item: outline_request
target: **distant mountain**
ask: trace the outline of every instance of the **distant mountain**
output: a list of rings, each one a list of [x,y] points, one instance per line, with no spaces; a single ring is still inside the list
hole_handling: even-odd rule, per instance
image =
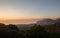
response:
[[[59,18],[55,20],[56,22],[60,23],[60,18]]]
[[[48,18],[41,20],[37,21],[37,24],[40,25],[46,25],[55,23],[55,20],[49,19]]]
[[[55,19],[55,20],[47,18],[48,19],[44,19],[37,21],[37,24],[45,27],[45,30],[49,32],[60,32],[60,18]]]
[[[47,18],[42,20],[37,21],[37,24],[40,25],[46,25],[53,24],[57,22],[60,23],[60,18],[59,18],[55,20]]]

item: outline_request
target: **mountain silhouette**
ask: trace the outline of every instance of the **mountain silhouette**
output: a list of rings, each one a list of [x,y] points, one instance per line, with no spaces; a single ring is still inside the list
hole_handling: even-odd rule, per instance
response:
[[[37,21],[37,24],[40,25],[46,25],[53,24],[57,22],[60,23],[60,18],[59,18],[55,20],[47,18],[45,19],[44,19]]]

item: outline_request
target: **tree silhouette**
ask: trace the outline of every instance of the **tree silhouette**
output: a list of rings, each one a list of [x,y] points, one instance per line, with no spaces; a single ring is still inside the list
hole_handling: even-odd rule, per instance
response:
[[[15,25],[9,24],[9,30],[14,31],[19,31],[18,27]]]

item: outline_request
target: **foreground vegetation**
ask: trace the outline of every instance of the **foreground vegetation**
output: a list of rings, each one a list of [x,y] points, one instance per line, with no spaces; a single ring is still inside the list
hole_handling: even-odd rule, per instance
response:
[[[60,32],[51,32],[46,29],[46,28],[39,25],[33,24],[35,25],[28,30],[19,30],[16,26],[11,24],[9,25],[7,25],[0,23],[0,38],[60,38]],[[60,24],[56,23],[52,25],[52,26],[56,25],[54,26],[58,25],[59,27]],[[49,29],[50,31],[50,28]]]

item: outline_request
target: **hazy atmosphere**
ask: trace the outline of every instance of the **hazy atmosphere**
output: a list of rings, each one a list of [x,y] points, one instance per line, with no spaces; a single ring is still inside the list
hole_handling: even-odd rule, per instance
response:
[[[0,0],[0,38],[60,38],[60,0]]]
[[[14,24],[12,23],[19,23],[17,24],[21,23],[23,24],[24,23],[28,23],[26,24],[30,23],[34,23],[36,20],[44,18],[59,18],[60,16],[60,0],[0,0],[0,19],[1,21],[0,22],[4,23],[8,23],[6,24],[10,23]]]

